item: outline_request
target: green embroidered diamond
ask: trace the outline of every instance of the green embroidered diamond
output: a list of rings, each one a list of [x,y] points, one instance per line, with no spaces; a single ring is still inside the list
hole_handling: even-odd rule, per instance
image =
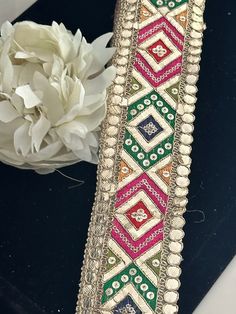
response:
[[[129,106],[128,111],[127,123],[124,146],[125,149],[145,171],[161,160],[172,153],[174,137],[175,117],[175,110],[157,93],[153,91],[135,103]]]
[[[160,7],[167,7],[171,10],[176,8],[181,5],[189,1],[187,0],[151,0],[152,3],[159,8]]]
[[[136,265],[132,263],[124,270],[106,282],[104,286],[104,293],[102,299],[102,304],[110,300],[117,293],[118,293],[122,288],[123,292],[126,285],[132,283],[133,287],[139,292],[147,302],[152,309],[155,310],[157,297],[157,289],[152,283],[142,272]]]

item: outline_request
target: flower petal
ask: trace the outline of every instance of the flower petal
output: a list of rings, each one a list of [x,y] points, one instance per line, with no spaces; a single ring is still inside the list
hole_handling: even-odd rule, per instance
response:
[[[35,107],[43,103],[42,102],[38,97],[33,91],[29,85],[24,85],[22,86],[17,87],[15,93],[19,96],[23,98],[25,106],[27,109]]]
[[[117,49],[113,47],[107,48],[106,47],[107,45],[113,35],[113,33],[108,33],[101,36],[94,40],[92,44],[91,44],[93,48],[93,54],[94,58],[93,63],[88,74],[89,75],[95,74],[103,69],[104,69],[104,67],[112,57]]]
[[[29,153],[31,146],[31,138],[29,135],[29,129],[30,123],[27,121],[18,128],[16,130],[14,134],[14,144],[15,150],[18,155],[22,155],[21,154],[25,157]]]
[[[22,156],[17,156],[15,152],[5,149],[0,149],[0,158],[1,162],[5,163],[5,164],[17,167],[22,166],[20,165],[24,164],[24,161]]]
[[[38,72],[42,74],[43,74],[43,70],[41,65],[37,64],[27,63],[23,66],[21,66],[21,70],[19,74],[19,77],[18,86],[23,85],[31,84],[35,73]]]
[[[74,148],[76,146],[77,149],[82,149],[83,147],[81,140],[82,139],[86,138],[88,131],[85,125],[84,125],[77,121],[72,121],[72,122],[65,124],[62,125],[57,128],[56,131],[58,135],[66,146],[68,148],[74,150],[71,148]],[[79,138],[78,142],[73,142],[74,138],[73,139],[73,135],[75,135],[79,137]]]
[[[92,45],[87,43],[85,38],[83,36],[81,43],[78,56],[71,64],[73,69],[74,74],[79,77],[82,82],[84,80],[89,76],[88,71],[89,73],[93,62],[93,50]]]
[[[53,156],[57,155],[60,150],[62,149],[63,145],[60,141],[58,141],[50,145],[48,145],[44,148],[40,150],[40,151],[36,153],[32,153],[27,156],[26,161],[30,163],[37,162],[45,162],[50,160]]]
[[[0,121],[7,123],[12,121],[19,117],[20,116],[19,114],[12,105],[9,101],[5,100],[0,102]]]
[[[14,33],[14,28],[12,24],[8,21],[7,21],[3,23],[1,27],[1,37],[5,40],[7,40],[5,39]]]
[[[111,66],[105,70],[99,75],[92,79],[88,80],[84,83],[84,87],[86,92],[86,95],[93,95],[99,93],[111,85],[112,81],[115,77],[116,73],[116,68],[113,66]]]
[[[0,63],[0,72],[2,75],[2,90],[7,93],[10,93],[12,88],[12,84],[14,75],[14,71],[13,66],[10,59],[8,55],[10,49],[11,39],[10,37],[4,44],[1,52]]]
[[[79,122],[87,128],[88,132],[90,132],[96,130],[101,124],[105,117],[106,113],[106,107],[105,105],[99,108],[99,109],[88,115],[80,116],[77,119],[78,123]]]
[[[31,131],[32,133],[32,152],[34,147],[37,153],[38,152],[39,152],[41,144],[45,136],[48,132],[51,126],[51,124],[41,113],[41,116],[39,120],[34,124]]]
[[[56,124],[57,126],[67,122],[69,122],[76,118],[80,113],[80,112],[83,108],[84,103],[85,91],[81,82],[77,79],[74,83],[74,87],[72,92],[70,96],[69,95],[68,106],[69,106],[68,111]]]
[[[58,94],[55,88],[51,86],[46,78],[41,73],[37,72],[36,72],[33,79],[33,83],[35,90],[43,91],[43,95],[42,100],[43,104],[47,109],[47,117],[48,119],[51,123],[53,126],[64,114],[64,110],[62,104],[59,99]]]
[[[83,108],[80,110],[79,115],[81,116],[85,115],[89,115],[91,114],[98,109],[103,106],[105,106],[106,92],[105,90],[103,93],[95,95],[89,95],[85,97],[84,102]]]

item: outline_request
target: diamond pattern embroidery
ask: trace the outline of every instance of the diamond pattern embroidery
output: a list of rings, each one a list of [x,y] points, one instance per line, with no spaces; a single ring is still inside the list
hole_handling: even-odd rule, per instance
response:
[[[114,309],[113,313],[116,314],[142,314],[141,310],[140,309],[129,295],[123,299]]]
[[[131,121],[127,127],[127,129],[129,132],[141,146],[143,150],[147,153],[154,149],[157,145],[162,143],[162,141],[169,137],[173,134],[173,130],[170,125],[166,120],[164,116],[161,114],[160,110],[156,110],[155,106],[150,106],[144,110],[142,114],[138,115]],[[166,109],[163,110],[166,111]]]
[[[157,291],[156,287],[152,283],[133,262],[130,266],[129,266],[116,276],[115,276],[105,283],[104,288],[104,292],[102,300],[105,308],[107,302],[116,295],[116,301],[113,310],[123,309],[127,309],[126,305],[129,304],[127,301],[131,301],[131,306],[141,309],[146,310],[144,313],[150,313],[152,308],[154,310],[156,305]],[[133,287],[132,301],[128,296],[124,299],[124,291],[131,286]],[[138,291],[139,296],[137,301],[134,299]],[[117,300],[122,296],[121,299],[117,306]],[[136,306],[138,300],[139,307]],[[123,313],[129,313],[128,311]],[[141,295],[143,297],[140,299]]]
[[[126,202],[123,203],[119,206],[117,206],[116,213],[116,217],[119,222],[127,231],[133,240],[137,240],[154,227],[162,220],[163,214],[162,214],[165,210],[160,203],[159,208],[155,205],[153,201],[152,196],[147,190],[142,189],[137,191],[138,192]],[[117,224],[117,225],[119,229],[119,224]]]
[[[160,125],[154,118],[152,115],[149,115],[149,116],[138,124],[137,127],[139,131],[144,137],[149,143],[157,135],[161,132],[163,131],[163,129]]]
[[[125,149],[143,169],[148,169],[167,156],[172,153],[173,138],[175,119],[175,112],[171,106],[156,92],[152,92],[147,95],[135,103],[129,106],[128,115],[128,124],[125,139]]]
[[[157,186],[154,183],[146,174],[143,174],[129,184],[128,184],[118,192],[115,207],[116,205],[115,219],[113,223],[112,237],[124,250],[131,258],[135,259],[148,250],[151,245],[157,243],[163,239],[163,223],[162,218],[166,211],[168,196]],[[138,220],[135,227],[135,217]],[[138,212],[137,212],[139,208],[143,210]],[[131,216],[133,220],[129,220]]]
[[[160,62],[165,58],[171,54],[171,50],[166,46],[162,40],[158,40],[157,42],[152,45],[148,48],[148,52],[155,58],[157,62]]]
[[[112,228],[109,241],[109,250],[107,256],[107,269],[103,278],[104,286],[102,301],[101,313],[130,314],[155,313],[157,309],[157,301],[162,302],[158,297],[161,280],[160,273],[164,236],[165,218],[168,210],[171,176],[173,164],[173,145],[175,133],[176,109],[179,102],[179,85],[182,68],[182,55],[188,22],[188,0],[141,0],[140,7],[140,18],[138,24],[138,34],[136,54],[130,79],[130,88],[128,98],[128,108],[124,141],[120,156],[119,182],[116,197]],[[171,307],[166,310],[173,312]]]
[[[181,70],[182,62],[181,53],[183,49],[184,36],[164,17],[162,17],[158,20],[153,22],[139,31],[139,48],[136,57],[135,67],[141,74],[152,86],[157,87],[179,74]]]
[[[135,227],[137,229],[138,229],[144,225],[149,219],[153,217],[152,215],[146,206],[142,201],[139,201],[139,202],[126,212],[126,215],[130,221]]]

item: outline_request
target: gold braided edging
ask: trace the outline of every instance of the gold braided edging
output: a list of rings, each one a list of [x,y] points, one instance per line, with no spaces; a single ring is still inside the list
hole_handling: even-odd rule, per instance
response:
[[[117,2],[113,44],[118,49],[112,63],[117,67],[117,74],[113,84],[110,89],[108,94],[107,103],[108,112],[102,127],[100,146],[99,163],[97,173],[97,184],[95,198],[85,251],[81,277],[80,288],[76,309],[76,314],[91,314],[100,313],[103,283],[102,279],[105,272],[107,248],[108,241],[111,231],[114,214],[113,211],[118,182],[118,169],[120,161],[120,152],[123,146],[125,125],[126,123],[127,109],[130,86],[130,82],[137,42],[137,29],[139,17],[140,0],[121,0]]]
[[[177,110],[175,134],[175,138],[173,152],[173,164],[171,176],[171,181],[170,196],[168,204],[168,212],[165,220],[164,237],[161,261],[160,282],[156,314],[174,314],[178,313],[178,308],[177,304],[179,297],[178,290],[180,286],[179,277],[181,273],[180,264],[182,260],[181,253],[183,246],[183,240],[184,234],[183,229],[185,222],[183,215],[186,210],[188,189],[189,181],[188,177],[190,173],[191,160],[190,156],[191,152],[191,145],[193,141],[192,133],[194,129],[193,123],[195,119],[194,112],[195,108],[197,88],[196,85],[200,69],[201,51],[203,32],[205,28],[203,17],[205,6],[205,0],[189,0],[188,9],[188,25],[185,37],[185,44],[183,56],[183,66],[181,76],[179,94],[179,101]]]

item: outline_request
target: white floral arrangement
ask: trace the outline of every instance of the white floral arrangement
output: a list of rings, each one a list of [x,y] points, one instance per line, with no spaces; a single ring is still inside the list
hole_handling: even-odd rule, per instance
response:
[[[78,29],[74,36],[64,25],[53,22],[51,26],[38,24],[30,21],[24,21],[13,25],[9,22],[5,22],[1,27],[0,50],[0,161],[9,165],[24,169],[33,169],[41,173],[47,173],[59,168],[73,164],[82,160],[94,163],[98,161],[99,130],[106,113],[106,104],[107,90],[115,76],[115,68],[112,66],[104,68],[114,53],[115,48],[105,48],[112,37],[112,33],[105,34],[89,44]]]

